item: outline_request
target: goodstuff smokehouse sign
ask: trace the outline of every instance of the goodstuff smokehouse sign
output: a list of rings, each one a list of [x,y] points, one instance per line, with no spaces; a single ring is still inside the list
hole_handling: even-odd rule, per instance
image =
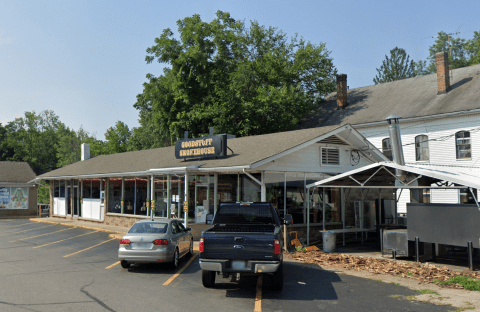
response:
[[[226,136],[216,135],[216,136],[200,138],[196,139],[190,139],[178,141],[175,146],[175,154],[176,158],[198,158],[205,157],[226,156],[224,152],[224,144],[226,147]]]

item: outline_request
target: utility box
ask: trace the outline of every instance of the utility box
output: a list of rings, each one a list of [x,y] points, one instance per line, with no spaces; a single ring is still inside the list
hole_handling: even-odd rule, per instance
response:
[[[407,229],[385,229],[383,232],[383,244],[382,253],[387,254],[391,253],[395,251],[397,256],[412,257],[414,254],[415,247],[415,243],[411,241],[408,241],[408,236]]]

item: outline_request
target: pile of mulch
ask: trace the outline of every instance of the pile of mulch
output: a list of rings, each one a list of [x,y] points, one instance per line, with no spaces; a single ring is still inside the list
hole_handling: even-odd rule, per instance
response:
[[[319,251],[312,251],[308,252],[296,252],[285,255],[289,258],[311,264],[316,264],[320,266],[329,266],[342,268],[350,270],[367,271],[376,274],[385,274],[418,280],[427,283],[434,283],[442,287],[463,288],[460,284],[445,285],[442,283],[456,276],[463,275],[475,279],[480,278],[480,272],[460,272],[454,271],[445,267],[441,268],[427,263],[423,264],[414,262],[413,263],[395,260],[373,258],[367,257],[355,256],[344,254],[332,254]]]

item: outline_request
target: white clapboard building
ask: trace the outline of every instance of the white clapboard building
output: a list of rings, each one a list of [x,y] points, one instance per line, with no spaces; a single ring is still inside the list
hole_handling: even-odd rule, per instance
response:
[[[480,65],[472,66],[449,71],[447,54],[442,52],[436,54],[437,74],[433,74],[365,87],[351,89],[347,88],[347,76],[342,74],[337,77],[337,92],[331,94],[298,125],[300,129],[337,125],[350,124],[388,157],[391,157],[391,148],[386,118],[391,115],[400,116],[401,139],[406,163],[442,171],[442,167],[456,168],[460,171],[480,172]],[[441,203],[474,203],[472,197],[467,190],[456,189],[448,190],[424,190],[424,202]],[[410,201],[410,191],[404,190],[398,197],[398,213],[406,213],[406,203]],[[360,155],[366,151],[359,150]]]

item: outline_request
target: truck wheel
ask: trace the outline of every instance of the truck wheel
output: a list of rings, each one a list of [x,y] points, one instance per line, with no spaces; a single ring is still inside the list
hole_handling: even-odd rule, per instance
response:
[[[215,281],[215,277],[216,273],[217,272],[213,271],[202,270],[202,282],[204,287],[210,288],[214,287]]]
[[[272,289],[275,290],[279,291],[282,290],[283,286],[283,262],[278,269],[273,275],[272,280]]]

